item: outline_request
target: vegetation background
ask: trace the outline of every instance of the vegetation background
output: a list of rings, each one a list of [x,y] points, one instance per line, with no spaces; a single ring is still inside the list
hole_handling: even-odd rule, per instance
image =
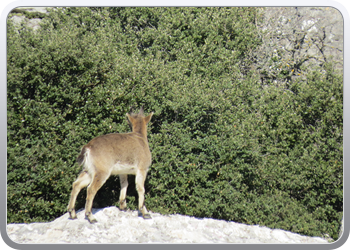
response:
[[[208,217],[282,229],[306,235],[337,238],[343,209],[343,71],[326,52],[325,37],[308,33],[315,24],[302,28],[296,12],[294,19],[281,18],[265,20],[266,8],[198,8],[145,8],[56,8],[44,17],[35,31],[24,24],[17,26],[8,19],[7,48],[7,217],[8,223],[22,223],[50,221],[66,212],[71,186],[81,169],[75,162],[81,147],[94,137],[102,134],[129,131],[125,116],[130,107],[145,107],[146,111],[155,113],[149,126],[148,136],[153,159],[146,182],[146,205],[150,211],[166,214],[175,213],[199,217]],[[117,206],[120,189],[117,177],[111,177],[97,194],[93,207]],[[128,204],[130,209],[137,209],[137,193],[134,187],[134,178],[129,177]],[[77,208],[84,207],[85,195],[83,190],[78,197]]]

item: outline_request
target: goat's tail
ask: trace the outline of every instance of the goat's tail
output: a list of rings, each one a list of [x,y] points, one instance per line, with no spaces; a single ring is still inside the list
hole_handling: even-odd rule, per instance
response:
[[[78,157],[77,158],[77,162],[80,164],[78,165],[82,165],[85,161],[86,157],[86,147],[84,146],[81,151]]]

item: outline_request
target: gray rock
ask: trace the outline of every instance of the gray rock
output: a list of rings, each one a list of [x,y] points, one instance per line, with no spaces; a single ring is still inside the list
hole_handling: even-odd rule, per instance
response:
[[[20,7],[16,8],[16,10],[23,11],[33,12],[37,12],[44,13],[44,14],[48,13],[48,9],[50,8],[47,7]]]
[[[24,21],[25,20],[25,16],[18,16],[16,15],[11,18],[11,19],[15,25],[17,25]]]
[[[188,216],[178,215],[171,215],[167,216],[151,212],[152,219],[146,220],[138,216],[137,211],[130,211],[124,212],[115,207],[110,207],[102,209],[93,209],[93,212],[98,222],[94,224],[90,224],[85,218],[84,209],[77,212],[78,219],[74,220],[69,219],[68,213],[51,222],[45,223],[19,224],[11,224],[7,225],[7,233],[11,240],[17,243],[322,243],[327,244],[328,240],[317,237],[309,237],[278,229],[270,229],[266,227],[261,227],[257,225],[246,225],[234,222],[230,222],[207,218],[202,219]]]
[[[344,231],[344,218],[342,217],[341,223],[340,227],[339,238],[341,237]]]
[[[21,23],[25,23],[28,27],[33,28],[34,31],[38,29],[40,27],[39,23],[41,22],[41,18],[27,18],[25,14],[27,12],[40,13],[41,15],[46,14],[48,13],[50,8],[46,7],[20,7],[13,10],[12,9],[12,13],[15,13],[15,15],[11,15],[8,19],[12,20],[15,25],[20,25]]]

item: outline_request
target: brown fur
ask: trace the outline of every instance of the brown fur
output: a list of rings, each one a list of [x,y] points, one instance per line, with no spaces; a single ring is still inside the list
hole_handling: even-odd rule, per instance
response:
[[[70,200],[67,208],[71,218],[76,220],[76,214],[74,209],[76,198],[81,189],[87,186],[87,195],[85,209],[85,214],[91,223],[97,222],[91,212],[93,200],[97,192],[111,175],[119,175],[121,187],[119,203],[120,209],[126,210],[126,192],[128,184],[127,177],[128,174],[136,175],[135,180],[139,198],[139,211],[145,219],[151,218],[144,204],[144,184],[148,169],[151,163],[151,154],[149,148],[147,137],[147,125],[151,118],[153,113],[145,117],[143,113],[143,107],[138,114],[126,114],[129,124],[133,132],[120,134],[116,133],[108,134],[96,137],[83,147],[80,154],[77,159],[78,164],[83,164],[84,169],[73,184]]]

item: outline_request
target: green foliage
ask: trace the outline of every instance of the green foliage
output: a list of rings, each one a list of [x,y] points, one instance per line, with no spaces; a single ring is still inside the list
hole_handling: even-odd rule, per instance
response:
[[[291,81],[286,88],[271,86],[261,87],[256,72],[247,70],[245,54],[260,45],[255,23],[260,15],[255,8],[65,8],[52,11],[35,32],[25,27],[15,28],[8,22],[8,49],[7,100],[8,124],[7,159],[8,223],[19,222],[49,221],[65,213],[72,185],[80,170],[75,161],[81,147],[94,137],[105,133],[129,131],[124,116],[131,106],[145,106],[146,111],[155,113],[149,126],[149,140],[153,161],[146,182],[146,205],[149,210],[166,214],[177,213],[200,217],[209,217],[284,229],[307,235],[320,236],[327,234],[336,240],[343,207],[343,159],[342,155],[343,135],[342,77],[333,73],[331,67],[325,66],[326,74],[314,73],[307,80]],[[100,190],[94,201],[94,207],[117,205],[120,187],[116,177],[111,177]],[[134,178],[129,178],[128,205],[131,209],[137,209],[137,193],[134,187]],[[81,191],[77,201],[77,209],[84,206],[85,192]]]

